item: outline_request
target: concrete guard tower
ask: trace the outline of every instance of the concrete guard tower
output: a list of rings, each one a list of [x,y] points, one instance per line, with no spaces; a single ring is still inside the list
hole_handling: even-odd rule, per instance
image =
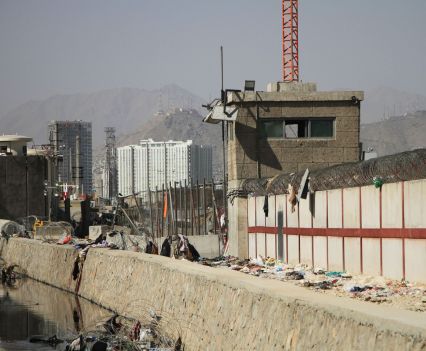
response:
[[[235,122],[229,123],[227,159],[228,159],[228,190],[237,189],[244,179],[272,177],[278,174],[318,169],[342,163],[359,161],[361,149],[359,140],[360,124],[360,106],[365,94],[361,91],[317,91],[315,83],[288,82],[269,83],[266,92],[260,91],[228,92],[227,107],[238,109],[238,116]],[[248,257],[247,228],[247,199],[236,198],[233,204],[229,204],[229,242],[230,254],[240,257]]]

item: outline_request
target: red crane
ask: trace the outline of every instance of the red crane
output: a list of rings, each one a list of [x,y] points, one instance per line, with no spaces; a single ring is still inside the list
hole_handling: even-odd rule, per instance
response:
[[[299,46],[298,35],[298,0],[282,0],[282,63],[283,67],[282,74],[282,78],[284,82],[290,82],[299,81],[299,57],[298,50]]]

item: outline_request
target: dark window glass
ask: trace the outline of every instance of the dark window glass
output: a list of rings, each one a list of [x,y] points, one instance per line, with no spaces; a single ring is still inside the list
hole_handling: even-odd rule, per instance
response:
[[[271,120],[267,121],[263,120],[261,123],[261,133],[263,138],[284,138],[288,139],[311,138],[330,138],[334,137],[334,119],[313,119],[307,118],[305,119],[299,119]]]
[[[283,121],[263,121],[261,125],[262,125],[262,136],[268,138],[282,138],[283,136]]]
[[[311,120],[310,123],[310,137],[315,138],[333,137],[334,136],[333,129],[333,120]]]

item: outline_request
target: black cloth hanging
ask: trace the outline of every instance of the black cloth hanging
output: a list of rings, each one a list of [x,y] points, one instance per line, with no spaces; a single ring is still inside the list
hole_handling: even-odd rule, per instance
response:
[[[265,196],[263,210],[265,214],[265,217],[268,217],[269,209],[268,201],[268,197],[266,194]]]

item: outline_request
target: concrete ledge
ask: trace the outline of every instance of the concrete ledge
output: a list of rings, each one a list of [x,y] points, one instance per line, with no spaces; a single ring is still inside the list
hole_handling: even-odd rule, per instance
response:
[[[228,92],[228,104],[235,103],[262,102],[287,102],[322,101],[320,102],[329,101],[352,101],[352,97],[355,97],[359,100],[364,100],[364,91],[328,91],[306,92],[291,92],[282,91],[278,92]]]
[[[187,350],[354,350],[383,350],[398,349],[422,350],[426,348],[426,314],[411,312],[348,299],[319,294],[293,285],[271,280],[260,279],[229,270],[211,268],[183,261],[178,261],[162,257],[122,251],[111,251],[103,249],[90,249],[84,267],[80,290],[80,295],[118,312],[137,318],[145,319],[147,310],[153,309],[164,318],[160,321],[170,333],[182,335]],[[8,243],[1,242],[0,254],[7,261],[20,262],[32,277],[60,287],[65,285],[66,275],[71,272],[64,264],[70,264],[66,257],[70,257],[69,248],[37,243],[22,239],[10,239]],[[45,252],[57,252],[57,254],[44,255]]]

